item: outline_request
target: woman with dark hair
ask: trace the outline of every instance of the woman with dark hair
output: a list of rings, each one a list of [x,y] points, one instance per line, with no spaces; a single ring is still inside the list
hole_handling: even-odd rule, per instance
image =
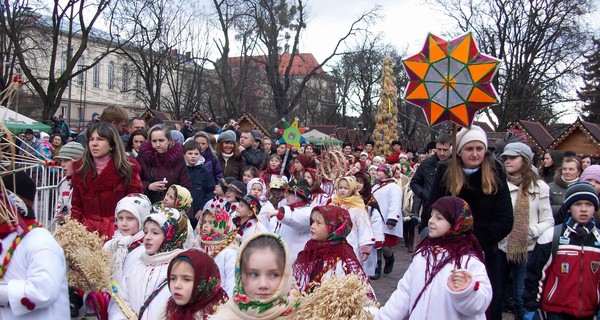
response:
[[[184,187],[189,190],[191,187],[188,170],[183,155],[183,146],[172,139],[170,130],[164,125],[154,125],[148,132],[149,139],[143,142],[139,154],[137,158],[142,168],[140,175],[144,188],[144,192],[150,199],[152,203],[162,200],[171,185],[176,184]]]
[[[194,139],[200,146],[200,153],[204,160],[204,165],[206,169],[210,171],[213,175],[214,181],[218,181],[223,178],[222,169],[218,158],[216,154],[212,149],[210,145],[210,137],[207,133],[203,131],[199,131],[194,135]]]
[[[125,147],[125,151],[132,157],[136,159],[140,151],[142,143],[148,139],[147,131],[145,130],[140,129],[133,131],[130,135],[126,146]]]
[[[217,140],[217,145],[216,152],[224,177],[232,177],[241,182],[243,178],[243,170],[246,165],[246,161],[241,155],[239,149],[239,145],[236,139],[235,131],[227,130],[220,134]]]
[[[543,165],[540,171],[540,175],[544,181],[548,184],[554,181],[554,177],[557,169],[561,167],[563,159],[563,155],[562,152],[555,150],[551,150],[544,154]]]
[[[98,122],[89,127],[86,131],[87,142],[83,156],[80,160],[73,163],[74,171],[72,178],[73,193],[72,198],[71,218],[80,222],[90,231],[96,231],[107,240],[112,238],[115,229],[114,216],[117,202],[130,193],[141,193],[143,189],[139,174],[141,169],[138,163],[133,159],[128,157],[125,151],[116,127],[107,122]]]

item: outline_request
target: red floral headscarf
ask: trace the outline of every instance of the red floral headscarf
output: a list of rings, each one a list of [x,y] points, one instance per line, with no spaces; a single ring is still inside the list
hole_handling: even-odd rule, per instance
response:
[[[167,278],[170,286],[170,278],[173,267],[177,261],[184,261],[192,265],[194,272],[194,288],[189,302],[183,306],[178,306],[171,297],[167,304],[165,313],[167,319],[194,320],[196,314],[200,312],[204,319],[213,314],[215,307],[227,301],[227,295],[221,286],[220,272],[214,260],[207,254],[196,249],[190,249],[177,255],[169,264],[167,274]]]

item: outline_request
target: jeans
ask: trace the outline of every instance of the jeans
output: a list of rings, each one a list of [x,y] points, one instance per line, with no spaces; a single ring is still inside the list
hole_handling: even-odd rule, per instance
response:
[[[526,310],[523,304],[523,293],[525,289],[524,282],[527,275],[527,263],[516,263],[507,261],[506,253],[500,250],[497,250],[495,255],[494,264],[494,273],[490,275],[490,279],[493,284],[493,296],[491,304],[492,319],[502,319],[502,308],[504,299],[506,292],[507,282],[510,274],[512,274],[513,282],[513,290],[515,318],[517,320],[522,320]],[[528,252],[527,258],[530,259],[532,252]]]

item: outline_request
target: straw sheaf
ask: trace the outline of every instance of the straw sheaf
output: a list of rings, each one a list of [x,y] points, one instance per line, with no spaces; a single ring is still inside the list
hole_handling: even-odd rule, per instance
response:
[[[333,278],[327,277],[322,280],[321,285],[314,290],[313,293],[303,296],[299,308],[295,314],[294,320],[326,319],[339,320],[348,319],[371,320],[375,317],[364,309],[368,307],[375,307],[375,305],[367,296],[368,289],[366,284],[362,283],[358,276],[352,274],[341,278]]]
[[[109,252],[102,250],[103,241],[97,232],[88,232],[87,229],[76,220],[70,220],[62,226],[59,226],[55,232],[54,237],[64,250],[66,260],[69,267],[67,274],[69,285],[84,291],[89,292],[111,291],[110,284],[111,280],[110,276],[111,274],[110,267],[111,257]]]

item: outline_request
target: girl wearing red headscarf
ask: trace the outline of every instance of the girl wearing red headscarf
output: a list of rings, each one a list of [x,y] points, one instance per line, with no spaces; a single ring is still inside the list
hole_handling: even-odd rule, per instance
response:
[[[321,206],[325,205],[329,202],[331,198],[329,194],[324,191],[321,186],[321,182],[322,180],[317,170],[312,168],[308,168],[304,174],[304,177],[308,182],[311,193],[311,197],[310,206]]]
[[[221,283],[219,270],[213,259],[206,253],[195,249],[191,249],[177,255],[169,264],[167,274],[168,284],[171,296],[167,303],[165,314],[165,319],[190,320],[207,319],[214,313],[215,307],[227,301],[227,295],[221,286]]]
[[[293,265],[293,274],[301,291],[311,293],[315,287],[319,285],[324,276],[332,277],[343,277],[349,274],[357,274],[364,283],[368,283],[367,276],[364,272],[360,262],[356,256],[352,247],[346,240],[352,228],[352,222],[348,210],[335,206],[329,205],[314,207],[311,213],[311,228],[310,239],[306,244],[303,251],[299,253],[297,259]],[[371,299],[375,298],[372,289],[367,294]]]

